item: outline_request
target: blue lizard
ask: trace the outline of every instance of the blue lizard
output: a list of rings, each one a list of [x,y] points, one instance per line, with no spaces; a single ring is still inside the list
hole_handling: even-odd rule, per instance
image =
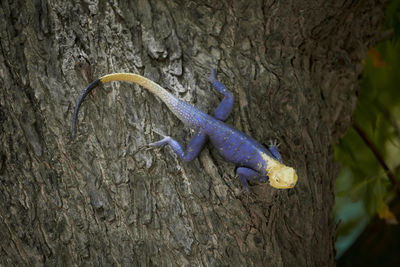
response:
[[[224,122],[228,118],[233,106],[233,96],[231,92],[227,90],[225,86],[216,79],[215,71],[211,70],[210,80],[214,88],[219,92],[224,95],[224,98],[211,116],[205,113],[193,106],[183,101],[171,94],[159,85],[144,77],[133,73],[117,73],[106,75],[88,85],[77,101],[73,115],[72,128],[72,138],[74,138],[77,118],[79,108],[86,95],[99,85],[114,81],[125,81],[137,83],[147,89],[152,93],[160,98],[175,115],[186,125],[197,132],[191,140],[186,150],[175,140],[169,136],[165,136],[159,141],[149,144],[151,146],[162,146],[168,143],[181,160],[189,161],[195,158],[200,153],[208,139],[224,158],[237,166],[236,172],[245,190],[249,191],[248,181],[258,181],[265,182],[269,180],[271,186],[280,189],[285,189],[294,187],[297,181],[298,177],[294,169],[283,164],[281,157],[275,144],[271,144],[268,149],[261,145],[256,140],[232,127]]]

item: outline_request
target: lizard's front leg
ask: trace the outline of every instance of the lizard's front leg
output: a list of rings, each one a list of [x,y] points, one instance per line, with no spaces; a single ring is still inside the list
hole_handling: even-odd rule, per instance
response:
[[[274,158],[278,160],[280,162],[282,162],[282,159],[280,154],[278,150],[279,143],[275,140],[274,141],[270,141],[269,144],[268,150],[270,151]]]
[[[236,171],[237,174],[243,186],[247,192],[250,192],[249,188],[248,181],[254,181],[265,182],[268,180],[268,176],[265,176],[261,175],[257,172],[249,168],[243,167],[238,167]]]

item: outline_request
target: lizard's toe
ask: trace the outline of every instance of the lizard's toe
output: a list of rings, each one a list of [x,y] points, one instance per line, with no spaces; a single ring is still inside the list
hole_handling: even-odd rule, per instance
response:
[[[280,145],[279,141],[277,140],[279,139],[271,139],[270,141],[269,139],[268,145],[269,143],[269,147],[279,147]]]
[[[168,143],[171,138],[170,136],[164,136],[164,138],[158,141],[147,144],[148,147],[160,147]]]

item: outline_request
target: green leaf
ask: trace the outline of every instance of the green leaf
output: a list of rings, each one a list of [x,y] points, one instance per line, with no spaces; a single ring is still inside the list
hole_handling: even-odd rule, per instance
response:
[[[363,131],[379,152],[380,156],[395,175],[397,182],[400,183],[400,47],[400,0],[393,0],[387,3],[385,28],[394,30],[395,35],[392,39],[378,44],[373,49],[369,50],[368,56],[363,62],[364,66],[362,78],[360,82],[360,90],[358,102],[353,118],[355,122]],[[334,209],[336,219],[343,221],[338,230],[338,240],[343,240],[343,235],[350,235],[351,231],[360,231],[360,225],[365,223],[365,216],[375,216],[379,210],[383,214],[383,209],[395,195],[392,185],[376,156],[354,129],[350,129],[347,134],[334,148],[334,159],[341,164],[342,169],[336,182],[336,201]],[[344,213],[348,214],[347,206],[357,207],[359,218],[352,217],[346,221]]]

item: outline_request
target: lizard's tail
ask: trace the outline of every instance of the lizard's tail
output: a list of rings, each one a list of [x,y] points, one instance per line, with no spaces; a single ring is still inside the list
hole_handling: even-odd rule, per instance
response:
[[[79,110],[79,108],[85,97],[95,88],[99,85],[114,81],[125,81],[137,83],[147,89],[152,93],[161,98],[161,100],[169,106],[174,104],[177,99],[162,87],[156,83],[142,76],[136,74],[130,73],[115,73],[113,74],[106,75],[94,81],[88,85],[78,99],[74,111],[72,125],[72,138],[74,138],[76,125],[77,117]]]

